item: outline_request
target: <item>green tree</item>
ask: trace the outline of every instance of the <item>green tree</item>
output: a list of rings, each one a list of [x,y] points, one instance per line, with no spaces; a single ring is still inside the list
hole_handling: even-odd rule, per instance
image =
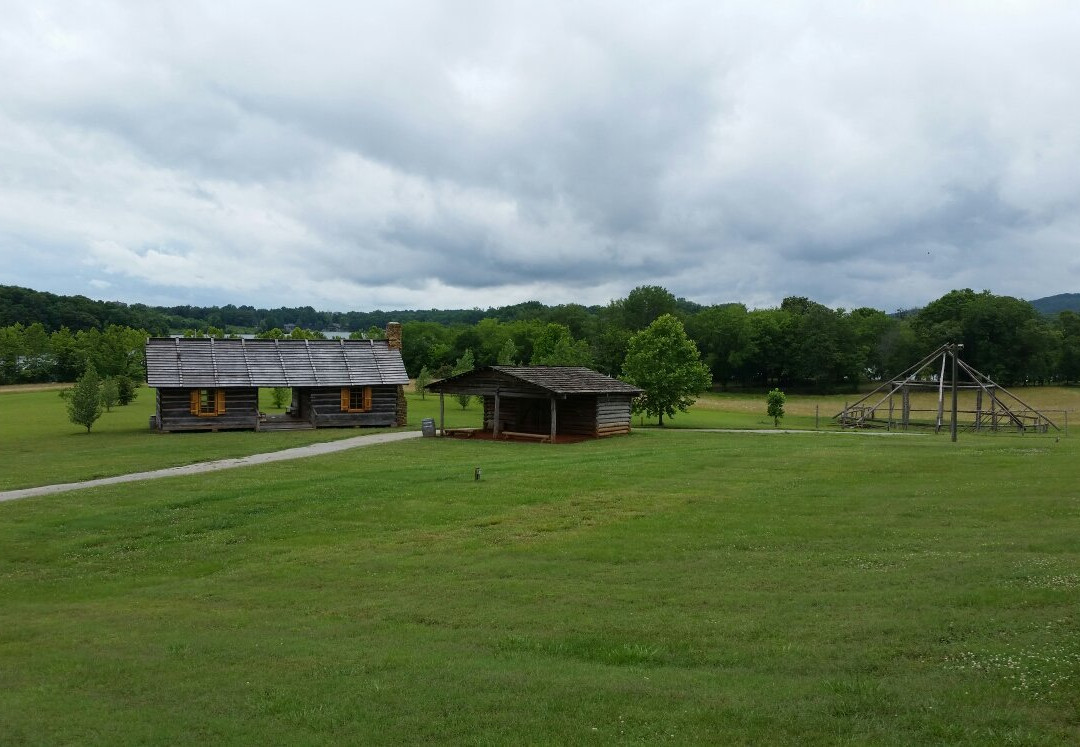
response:
[[[779,381],[783,379],[789,366],[789,350],[788,329],[791,324],[791,315],[783,309],[758,309],[748,313],[750,339],[753,355],[746,363],[744,371],[744,383],[756,382],[766,386],[775,381]]]
[[[101,382],[96,370],[90,363],[83,374],[76,382],[67,399],[67,407],[69,419],[72,423],[84,426],[89,434],[94,423],[102,415],[101,388]]]
[[[78,343],[76,336],[66,327],[62,327],[50,335],[50,352],[55,362],[54,375],[55,380],[63,382],[74,382],[85,368],[87,361],[84,353]]]
[[[783,391],[775,388],[768,392],[766,397],[767,409],[767,415],[773,418],[774,422],[774,427],[778,427],[780,420],[785,416],[784,407],[786,399]]]
[[[427,366],[423,366],[415,378],[415,388],[420,393],[422,400],[426,398],[426,386],[432,382],[432,376]]]
[[[407,321],[402,324],[402,355],[405,366],[410,375],[415,376],[424,366],[433,371],[444,365],[452,365],[454,360],[451,353],[452,332],[446,327],[436,322]]]
[[[15,324],[0,328],[0,384],[13,384],[19,380],[20,364],[24,354],[24,327],[20,322]]]
[[[899,321],[878,310],[866,307],[853,309],[848,316],[857,349],[857,356],[861,373],[873,380],[881,380],[890,373],[885,364],[883,341],[900,325]]]
[[[120,376],[116,378],[118,386],[118,401],[121,406],[125,406],[131,403],[136,397],[138,393],[137,386],[134,380],[128,376]]]
[[[545,326],[534,342],[533,352],[530,365],[567,366],[592,366],[592,360],[587,341],[575,341],[572,337],[569,329],[565,325],[550,323]]]
[[[100,334],[86,334],[80,333],[79,337],[86,345],[88,356],[101,376],[131,375],[141,379],[144,375],[143,366],[144,347],[147,336],[146,331],[117,325],[110,325]]]
[[[308,339],[306,340],[326,339],[325,335],[320,331],[311,329],[306,329],[297,325],[288,335],[288,339],[301,340]]]
[[[475,360],[471,349],[467,349],[458,360],[453,370],[454,374],[464,373],[472,370],[475,366]],[[462,409],[466,409],[473,396],[466,394],[456,394],[455,397]]]
[[[837,386],[853,389],[857,386],[860,375],[859,355],[852,323],[842,310],[833,310],[802,297],[784,299],[780,310],[788,314],[787,345],[789,356],[788,379],[795,383],[814,386],[818,391],[828,391]]]
[[[23,341],[24,357],[22,376],[23,380],[31,382],[37,382],[48,381],[52,375],[55,361],[50,353],[49,344],[49,336],[44,327],[41,323],[34,323],[26,328]]]
[[[696,345],[687,336],[681,321],[669,314],[664,314],[630,339],[623,369],[624,379],[645,391],[635,403],[635,411],[658,416],[660,425],[663,426],[663,415],[673,417],[676,411],[684,411],[693,403],[697,396],[711,386],[711,377],[708,367],[702,362]]]
[[[497,364],[508,366],[516,365],[517,347],[512,338],[507,338],[499,352],[497,358]]]
[[[1080,314],[1070,311],[1063,311],[1059,313],[1056,323],[1059,332],[1060,346],[1060,353],[1058,361],[1058,378],[1066,383],[1080,381]]]
[[[639,331],[645,328],[662,315],[669,314],[674,316],[678,310],[678,302],[675,296],[661,286],[639,286],[632,290],[621,303],[622,319],[624,327],[633,332]]]
[[[686,326],[688,333],[698,346],[703,358],[710,368],[715,381],[724,388],[754,356],[748,312],[744,305],[735,303],[708,307],[687,320]]]
[[[1048,378],[1053,358],[1056,353],[1054,335],[1049,323],[1029,302],[1006,296],[996,296],[987,291],[977,293],[969,289],[951,291],[919,311],[912,320],[912,325],[926,354],[946,342],[960,342],[964,344],[963,359],[982,373],[1005,385],[1042,381]]]
[[[631,334],[623,324],[621,301],[613,301],[607,306],[600,309],[595,322],[592,340],[593,356],[597,369],[610,376],[617,376],[623,367],[629,340]]]
[[[111,407],[119,403],[119,386],[116,377],[106,377],[101,384],[100,390],[101,402],[107,412],[111,412]]]
[[[271,392],[272,406],[276,409],[283,409],[287,402],[291,400],[291,388],[287,387],[273,387]]]

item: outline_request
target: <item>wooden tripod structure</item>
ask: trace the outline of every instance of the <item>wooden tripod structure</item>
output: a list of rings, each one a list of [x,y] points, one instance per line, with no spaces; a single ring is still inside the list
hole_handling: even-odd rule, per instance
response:
[[[1060,430],[1057,425],[1042,413],[1030,407],[1016,396],[970,366],[960,359],[961,344],[947,343],[920,361],[834,416],[839,425],[846,428],[881,428],[907,430],[915,428],[932,428],[939,433],[945,423],[945,391],[949,390],[951,397],[951,417],[949,425],[954,442],[959,428],[971,431],[1047,432],[1050,428]],[[936,407],[919,409],[912,406],[912,392],[937,389]],[[958,397],[960,391],[974,391],[974,403],[971,409],[958,410]],[[920,374],[928,369],[938,377],[920,378]],[[959,422],[960,414],[971,416],[963,427]],[[879,412],[887,408],[887,418],[879,417]],[[898,413],[894,400],[897,396],[901,400]],[[940,370],[936,364],[940,358]]]

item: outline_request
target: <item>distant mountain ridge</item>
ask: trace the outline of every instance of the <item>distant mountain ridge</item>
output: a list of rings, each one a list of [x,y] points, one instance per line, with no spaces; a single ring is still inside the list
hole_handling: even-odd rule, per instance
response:
[[[1029,301],[1040,313],[1048,315],[1055,315],[1062,311],[1071,311],[1080,313],[1080,293],[1064,293]]]

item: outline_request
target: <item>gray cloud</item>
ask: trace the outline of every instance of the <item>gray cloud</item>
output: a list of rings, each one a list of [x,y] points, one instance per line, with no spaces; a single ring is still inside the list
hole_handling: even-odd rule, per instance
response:
[[[702,3],[314,3],[303,7],[195,2],[80,6],[43,2],[5,10],[0,36],[0,247],[7,281],[51,291],[146,302],[301,304],[327,308],[483,306],[521,301],[602,303],[641,284],[659,284],[702,303],[736,301],[762,307],[795,293],[835,306],[909,307],[963,286],[1028,297],[1075,290],[1080,224],[1080,88],[1079,9],[1066,2],[1007,4]]]

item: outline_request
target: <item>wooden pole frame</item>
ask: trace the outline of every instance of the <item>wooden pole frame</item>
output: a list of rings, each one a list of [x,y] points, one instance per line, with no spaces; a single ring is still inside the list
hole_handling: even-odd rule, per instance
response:
[[[951,425],[950,429],[951,441],[956,443],[958,436],[958,384],[957,380],[958,370],[958,358],[957,351],[963,345],[955,344],[951,346],[952,368],[951,376],[952,380],[951,385]]]

